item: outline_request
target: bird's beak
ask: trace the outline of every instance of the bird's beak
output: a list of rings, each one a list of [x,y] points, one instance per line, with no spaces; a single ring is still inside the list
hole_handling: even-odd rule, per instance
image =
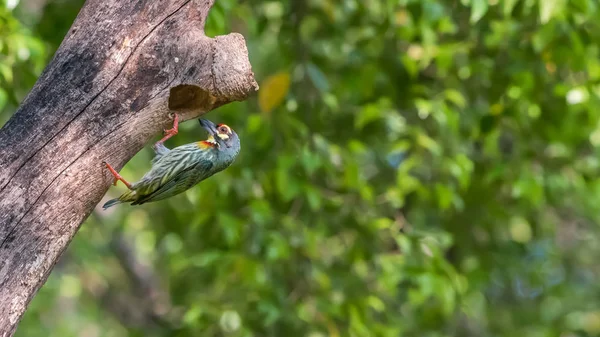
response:
[[[199,119],[199,122],[202,127],[207,130],[210,136],[209,138],[212,138],[216,143],[221,145],[222,146],[227,146],[227,144],[216,134],[218,134],[217,127],[214,123],[206,119]]]
[[[199,122],[202,127],[209,132],[210,135],[215,136],[216,136],[217,133],[216,126],[214,123],[206,119],[201,119],[203,118],[199,119]]]

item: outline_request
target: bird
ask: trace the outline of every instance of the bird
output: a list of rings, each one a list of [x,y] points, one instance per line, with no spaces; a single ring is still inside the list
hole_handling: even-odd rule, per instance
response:
[[[227,168],[234,162],[240,151],[240,140],[236,132],[225,124],[216,124],[204,118],[198,119],[200,124],[210,134],[206,140],[187,144],[170,149],[163,144],[165,140],[177,134],[178,122],[178,116],[175,114],[173,129],[165,130],[166,136],[154,145],[155,156],[151,163],[153,167],[140,180],[134,183],[128,183],[108,162],[103,162],[115,178],[114,185],[120,180],[130,189],[119,197],[108,201],[103,206],[103,210],[118,204],[130,202],[133,206],[165,199],[184,192],[202,181]]]

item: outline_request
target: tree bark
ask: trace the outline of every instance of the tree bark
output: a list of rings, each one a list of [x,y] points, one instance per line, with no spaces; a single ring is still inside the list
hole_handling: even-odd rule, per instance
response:
[[[248,58],[244,37],[234,33],[209,39],[204,33],[204,23],[214,0],[175,0],[151,1],[88,0],[52,60],[18,110],[0,131],[0,264],[0,336],[12,336],[28,303],[47,278],[52,268],[80,226],[101,199],[114,179],[101,163],[104,159],[119,169],[152,138],[171,126],[170,111],[176,111],[182,120],[192,119],[231,101],[242,100],[258,89]]]

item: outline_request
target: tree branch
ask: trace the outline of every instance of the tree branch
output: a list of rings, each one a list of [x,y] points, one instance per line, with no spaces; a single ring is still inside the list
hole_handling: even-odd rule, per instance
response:
[[[169,294],[164,290],[160,279],[151,266],[142,262],[137,256],[134,248],[119,230],[115,230],[110,243],[111,248],[128,277],[129,282],[134,293],[138,299],[137,303],[144,303],[143,307],[147,317],[158,320],[165,316],[172,307]]]
[[[258,88],[251,69],[243,36],[234,33],[214,38],[206,37],[203,30],[208,12],[214,0],[129,1],[107,0],[88,0],[50,63],[20,108],[0,131],[0,207],[0,336],[11,336],[28,303],[46,279],[52,268],[78,229],[110,186],[112,179],[101,163],[106,160],[119,169],[153,137],[169,126],[168,111],[177,110],[183,120],[192,119],[231,101],[244,99]]]

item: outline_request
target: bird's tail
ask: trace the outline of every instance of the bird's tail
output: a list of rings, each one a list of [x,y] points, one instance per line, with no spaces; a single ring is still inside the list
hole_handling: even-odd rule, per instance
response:
[[[103,209],[105,209],[105,210],[110,207],[121,203],[124,202],[119,199],[121,198],[115,198],[110,200],[103,205]]]
[[[103,209],[107,210],[106,209],[113,206],[121,203],[135,201],[136,199],[136,195],[135,191],[129,190],[121,195],[120,197],[107,201],[103,206]]]

